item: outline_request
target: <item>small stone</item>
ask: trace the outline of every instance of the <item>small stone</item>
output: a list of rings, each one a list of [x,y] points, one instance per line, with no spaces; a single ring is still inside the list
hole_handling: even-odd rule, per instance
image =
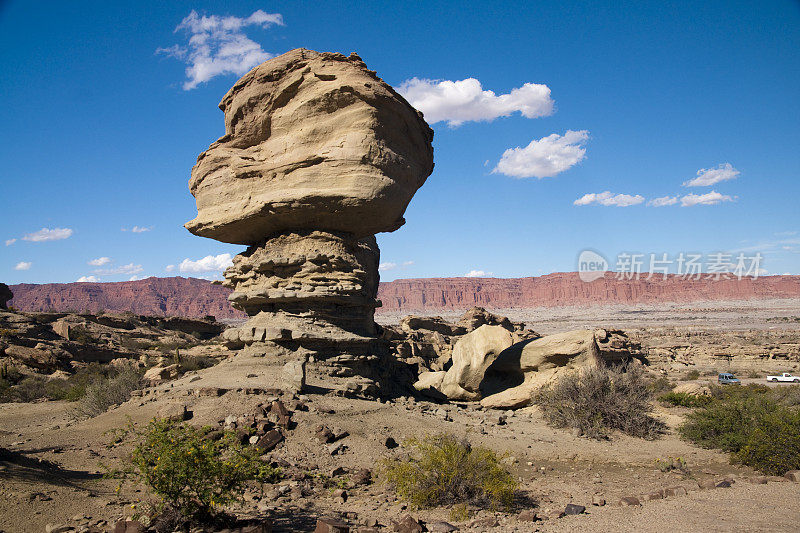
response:
[[[47,524],[45,528],[46,533],[64,533],[74,531],[75,527],[68,525],[59,525]]]
[[[716,482],[712,479],[708,479],[700,481],[698,483],[699,488],[703,490],[707,490],[712,489],[716,487]]]
[[[572,515],[583,514],[587,508],[585,506],[570,503],[565,506],[564,515]]]
[[[420,533],[424,531],[423,526],[415,519],[410,515],[406,515],[399,521],[394,523],[392,530],[399,533]]]
[[[768,478],[764,476],[758,476],[754,477],[748,478],[748,481],[753,484],[767,484],[768,480]]]
[[[428,532],[443,533],[448,533],[456,531],[459,531],[459,528],[447,522],[443,521],[439,521],[433,522],[426,523],[426,527]]]
[[[634,497],[630,496],[632,497],[624,497],[619,500],[618,503],[619,506],[641,506],[641,504],[638,498]]]
[[[342,503],[346,502],[348,497],[346,490],[342,489],[337,489],[333,491],[332,495],[334,499],[338,500]]]
[[[531,509],[527,509],[520,512],[517,516],[518,520],[523,521],[530,522],[535,522],[538,518],[537,513]]]
[[[344,522],[331,518],[322,518],[318,519],[314,533],[349,533],[349,526]]]
[[[339,467],[341,466],[333,468],[330,472],[330,477],[334,477],[342,475],[346,473],[346,470],[342,467]]]
[[[732,486],[732,482],[729,480],[723,480],[716,483],[715,487],[718,488],[729,488]]]
[[[648,501],[663,499],[665,496],[666,491],[662,489],[657,490],[647,494],[642,497],[643,500]]]
[[[606,502],[605,498],[601,495],[597,494],[594,494],[592,500],[592,505],[597,506],[605,506]]]
[[[670,497],[686,495],[688,493],[685,487],[679,486],[674,486],[676,487],[671,487],[664,489],[664,497]]]
[[[385,447],[388,449],[393,449],[398,447],[399,446],[397,442],[391,437],[387,437],[385,441]]]
[[[260,449],[262,453],[268,452],[275,448],[284,438],[282,434],[277,429],[273,429],[264,434],[258,441],[255,445]]]
[[[500,525],[498,520],[494,517],[485,517],[483,518],[478,518],[472,521],[469,525],[472,528],[476,528],[483,529],[497,527]]]
[[[794,482],[800,482],[800,470],[792,470],[787,472],[784,476],[787,479]]]
[[[365,485],[369,485],[372,481],[372,472],[368,469],[359,469],[351,478],[352,483],[357,486]]]

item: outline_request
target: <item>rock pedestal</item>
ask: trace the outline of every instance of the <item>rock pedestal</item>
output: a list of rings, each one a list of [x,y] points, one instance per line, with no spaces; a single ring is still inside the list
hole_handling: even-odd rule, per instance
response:
[[[189,186],[197,202],[198,216],[185,225],[191,233],[225,242],[249,245],[247,251],[237,256],[225,275],[225,285],[232,288],[231,303],[251,316],[244,326],[225,332],[230,346],[245,347],[251,355],[268,354],[276,347],[335,363],[334,374],[366,374],[378,364],[377,329],[373,319],[377,301],[379,251],[374,234],[396,230],[404,223],[405,207],[433,170],[432,131],[415,109],[365,65],[359,56],[297,49],[265,62],[241,78],[219,103],[225,114],[226,133],[198,157]]]

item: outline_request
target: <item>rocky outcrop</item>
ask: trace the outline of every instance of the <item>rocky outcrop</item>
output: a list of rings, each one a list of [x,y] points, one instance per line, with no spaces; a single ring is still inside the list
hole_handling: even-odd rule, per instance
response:
[[[629,340],[623,332],[612,330],[577,330],[542,337],[529,330],[518,330],[507,319],[493,315],[481,309],[474,309],[467,312],[456,327],[462,328],[476,316],[483,316],[483,321],[505,325],[482,324],[467,334],[450,340],[454,345],[451,356],[445,360],[438,359],[439,368],[431,365],[421,371],[413,388],[432,398],[462,401],[479,401],[486,408],[514,409],[529,404],[536,390],[566,373],[608,364],[627,363],[640,357],[640,346]],[[437,322],[428,327],[440,327]]]
[[[7,309],[7,302],[11,300],[14,296],[8,285],[4,284],[5,283],[0,283],[0,309]]]
[[[721,280],[705,279],[693,280],[671,275],[664,279],[659,274],[648,280],[644,274],[639,280],[616,279],[616,273],[606,273],[605,277],[588,283],[581,280],[575,271],[525,278],[439,278],[398,280],[381,284],[378,295],[382,303],[381,312],[401,311],[405,312],[467,309],[476,305],[492,309],[549,307],[574,305],[581,306],[650,303],[796,298],[800,297],[800,276],[762,276],[755,279],[750,278]]]
[[[492,365],[501,352],[513,344],[513,338],[510,332],[501,326],[482,325],[475,330],[459,339],[455,344],[452,355],[452,365],[443,378],[440,388],[441,392],[450,399],[461,400],[475,400],[480,399],[481,395],[480,387],[487,369]]]
[[[101,315],[57,313],[25,313],[0,310],[0,363],[13,367],[23,374],[35,373],[49,375],[58,371],[73,372],[91,363],[112,363],[119,360],[129,360],[142,365],[150,364],[166,359],[178,358],[179,350],[187,355],[199,350],[199,355],[213,354],[224,357],[228,353],[218,344],[201,342],[218,336],[225,328],[224,324],[211,320],[180,318],[166,318],[128,314],[118,315],[105,314]]]
[[[185,227],[196,235],[249,246],[225,272],[225,286],[234,289],[228,300],[251,317],[245,325],[226,331],[225,338],[231,348],[246,347],[249,355],[295,352],[334,363],[333,377],[349,374],[342,366],[362,375],[376,365],[379,349],[374,314],[377,303],[379,253],[374,233],[397,230],[404,222],[403,213],[414,194],[433,170],[432,131],[416,110],[353,54],[321,53],[299,48],[265,62],[241,78],[219,103],[225,115],[225,134],[199,156],[188,185],[197,202],[198,216]]]

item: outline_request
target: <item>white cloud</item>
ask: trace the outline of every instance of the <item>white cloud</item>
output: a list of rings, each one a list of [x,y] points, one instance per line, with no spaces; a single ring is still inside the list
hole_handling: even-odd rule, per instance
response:
[[[139,280],[144,279],[144,277],[140,277],[136,275],[134,275],[130,277],[128,281],[135,281]]]
[[[12,239],[5,240],[5,246],[9,246],[15,243],[17,240],[16,238],[12,238]]]
[[[243,75],[255,66],[275,56],[264,51],[259,44],[247,37],[242,30],[248,26],[267,28],[273,25],[284,25],[282,15],[276,13],[272,14],[258,10],[246,18],[230,16],[206,15],[201,16],[194,10],[176,27],[175,32],[184,31],[190,36],[186,46],[175,45],[167,48],[158,48],[155,53],[162,53],[185,62],[188,66],[185,71],[188,79],[183,84],[183,90],[191,90],[217,76],[228,74]]]
[[[97,282],[101,281],[97,277],[93,275],[88,275],[90,276],[83,276],[78,279],[77,282]]]
[[[590,136],[587,130],[576,131],[568,130],[564,135],[552,134],[541,139],[532,141],[529,145],[523,148],[519,147],[505,150],[499,162],[492,172],[519,178],[538,177],[536,178],[552,177],[570,168],[584,159],[586,150],[582,145]]]
[[[148,227],[132,226],[134,227],[130,230],[134,233],[140,233],[147,232],[152,230],[152,226]]]
[[[598,193],[589,193],[574,201],[574,205],[581,206],[596,204],[604,206],[626,207],[640,204],[644,201],[644,197],[640,195],[614,194],[608,191]]]
[[[114,268],[106,269],[100,269],[94,270],[94,273],[102,276],[123,275],[128,275],[140,273],[143,269],[141,264],[130,263],[128,264],[119,266]]]
[[[51,229],[43,228],[41,230],[22,236],[23,240],[35,242],[41,242],[59,240],[68,238],[73,234],[73,230],[69,228],[55,228]]]
[[[449,126],[454,127],[469,121],[491,121],[499,117],[506,117],[518,111],[526,118],[536,118],[553,114],[554,103],[550,96],[550,89],[544,84],[525,83],[522,87],[513,89],[507,94],[496,95],[493,91],[483,89],[479,80],[472,78],[457,81],[421,79],[415,77],[402,83],[397,91],[407,99],[412,106],[423,112],[427,122],[431,124],[442,121],[447,121]]]
[[[394,270],[400,268],[404,269],[413,265],[414,265],[414,261],[403,261],[402,263],[392,262],[384,262],[380,263],[378,268],[379,272],[384,272]]]
[[[20,262],[15,265],[14,269],[20,271],[26,271],[30,269],[32,265],[32,263],[30,262],[26,262],[22,261],[24,262]]]
[[[660,207],[673,205],[678,202],[678,196],[662,196],[664,197],[659,197],[651,200],[647,202],[648,206],[656,207]]]
[[[103,256],[95,259],[93,259],[87,262],[88,265],[95,266],[102,266],[108,264],[112,262],[112,260],[108,257]]]
[[[723,195],[713,190],[711,192],[700,195],[692,194],[685,195],[681,199],[681,206],[686,207],[686,206],[705,205],[714,205],[723,202],[734,201],[733,197],[727,195]]]
[[[232,257],[230,253],[225,253],[215,256],[209,255],[201,259],[194,261],[187,258],[182,261],[178,266],[179,271],[183,273],[195,273],[217,271],[222,271],[232,265]]]
[[[481,277],[488,277],[493,275],[493,273],[482,270],[474,270],[474,269],[463,275],[465,276],[464,277],[472,278]]]
[[[168,272],[172,272],[175,270],[176,266],[177,265],[172,264],[165,266],[165,271]]]
[[[710,186],[720,182],[737,178],[740,174],[740,171],[736,169],[729,163],[719,164],[718,168],[703,169],[699,170],[696,177],[683,183],[684,186],[692,187],[697,186]]]

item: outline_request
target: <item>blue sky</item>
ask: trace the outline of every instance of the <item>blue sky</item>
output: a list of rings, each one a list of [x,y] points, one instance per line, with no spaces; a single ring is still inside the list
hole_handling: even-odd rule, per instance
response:
[[[378,235],[382,256],[382,279],[472,275],[515,277],[576,270],[577,254],[590,247],[614,263],[619,253],[762,253],[761,267],[771,274],[800,272],[800,3],[793,1],[741,2],[363,2],[30,2],[0,1],[0,178],[2,185],[0,228],[0,280],[10,283],[70,282],[83,278],[111,282],[152,275],[217,276],[228,256],[244,249],[191,235],[181,226],[197,212],[186,182],[197,155],[224,132],[218,102],[241,72],[256,61],[299,47],[358,54],[387,82],[401,89],[433,122],[436,169],[406,211],[407,224],[395,233]],[[191,46],[188,38],[199,33],[211,38],[209,52]],[[226,30],[203,34],[202,21]],[[219,43],[228,44],[229,55],[219,55]]]

